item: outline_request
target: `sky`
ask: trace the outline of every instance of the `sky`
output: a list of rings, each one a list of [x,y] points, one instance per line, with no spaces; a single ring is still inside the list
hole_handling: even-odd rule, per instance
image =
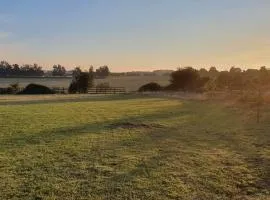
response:
[[[179,67],[192,66],[196,68],[215,66],[219,69],[227,69],[233,66],[239,66],[243,68],[257,68],[261,66],[270,66],[270,0],[169,0],[48,0],[44,1],[38,0],[0,0],[0,60],[6,60],[11,63],[25,64],[30,63],[37,63],[46,68],[51,68],[53,64],[61,64],[70,69],[76,66],[87,67],[91,65],[98,67],[104,65],[108,65],[112,71],[131,71],[165,69],[175,69]]]

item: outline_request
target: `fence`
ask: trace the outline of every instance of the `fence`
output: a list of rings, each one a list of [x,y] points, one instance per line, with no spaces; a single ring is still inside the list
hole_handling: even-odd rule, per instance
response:
[[[18,90],[14,91],[15,90],[9,87],[5,87],[7,88],[0,88],[0,94],[13,94],[15,92],[21,92],[24,88],[21,87],[16,89]]]
[[[126,92],[125,88],[123,87],[114,87],[102,88],[92,87],[94,88],[90,88],[88,91],[88,94],[125,94]]]
[[[5,88],[0,88],[0,94],[12,94],[20,92],[24,90],[24,87],[20,87],[15,90],[9,87]],[[51,89],[57,94],[61,94],[68,93],[68,89],[63,87],[52,87]]]
[[[52,87],[51,89],[57,94],[63,94],[68,93],[68,89],[63,87]]]
[[[88,94],[125,94],[126,92],[125,88],[123,87],[110,87],[106,88],[98,87],[95,87],[88,89]],[[63,87],[52,87],[51,89],[57,94],[63,94],[68,93],[68,89]],[[0,88],[0,94],[10,94],[15,93],[9,88]],[[18,88],[18,90],[16,92],[19,92],[23,90],[25,88]]]

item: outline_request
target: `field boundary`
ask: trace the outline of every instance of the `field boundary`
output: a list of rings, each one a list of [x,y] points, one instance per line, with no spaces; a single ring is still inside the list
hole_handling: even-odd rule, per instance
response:
[[[88,94],[124,94],[126,93],[126,89],[123,87],[110,87],[106,88],[92,87],[94,88],[91,88],[88,90]]]
[[[88,88],[87,94],[126,94],[127,92],[125,88],[123,87],[111,87],[105,88],[93,87],[89,89]],[[49,87],[57,94],[67,94],[68,92],[68,88],[62,87]],[[5,94],[9,93],[10,88],[6,87],[8,88],[0,88],[0,94]],[[21,87],[17,89],[17,92],[20,92],[24,90],[24,87]]]

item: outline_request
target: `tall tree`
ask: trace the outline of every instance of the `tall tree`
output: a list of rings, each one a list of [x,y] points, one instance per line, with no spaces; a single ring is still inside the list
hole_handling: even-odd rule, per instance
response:
[[[172,88],[179,89],[185,91],[191,91],[196,89],[197,87],[198,81],[200,77],[198,71],[190,67],[182,69],[180,67],[178,70],[173,72],[171,75],[171,86]]]
[[[94,78],[95,74],[93,66],[90,66],[89,71],[89,77],[88,84],[88,88],[90,88],[94,86]]]
[[[77,66],[73,72],[73,78],[71,83],[69,87],[69,93],[87,93],[89,88],[93,86],[93,80],[94,78],[93,69],[91,66],[88,72],[82,72],[80,68],[78,67]]]
[[[59,65],[54,65],[53,68],[52,75],[55,76],[64,76],[66,74],[66,70],[65,67],[58,64]]]

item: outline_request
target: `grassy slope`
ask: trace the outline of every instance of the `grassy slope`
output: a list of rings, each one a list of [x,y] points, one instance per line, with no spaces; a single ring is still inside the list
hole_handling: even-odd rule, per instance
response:
[[[0,101],[0,199],[246,199],[269,199],[270,181],[270,141],[269,110],[265,111],[263,122],[257,126],[249,117],[244,116],[244,110],[228,108],[223,105],[204,102],[183,102],[176,100],[152,98],[106,98],[74,101],[33,102],[28,104],[18,102]],[[127,122],[160,123],[161,127],[129,129],[107,127],[112,123]]]

